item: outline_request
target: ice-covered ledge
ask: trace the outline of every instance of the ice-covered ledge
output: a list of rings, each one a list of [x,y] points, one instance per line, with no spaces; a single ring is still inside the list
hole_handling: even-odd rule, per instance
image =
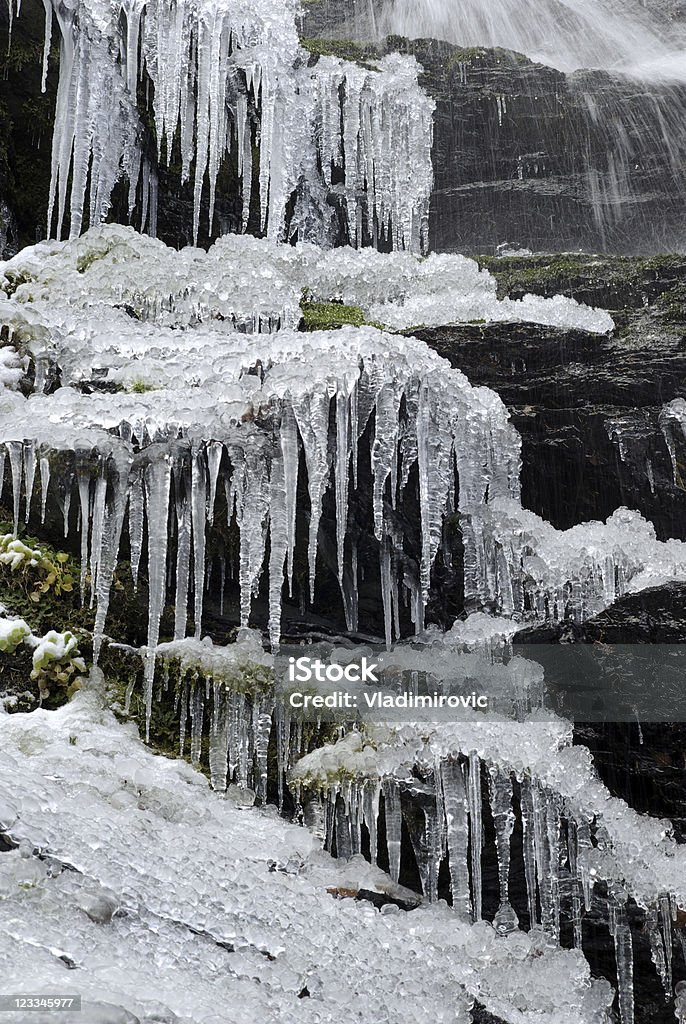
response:
[[[510,1024],[605,1024],[613,992],[607,982],[594,981],[580,952],[549,948],[538,934],[501,937],[484,921],[469,927],[442,903],[407,913],[381,913],[367,903],[332,899],[326,890],[355,883],[393,888],[360,860],[338,869],[309,833],[267,812],[243,810],[209,790],[205,778],[182,762],[156,757],[140,743],[133,728],[120,726],[92,693],[83,692],[59,711],[0,716],[0,821],[3,832],[21,844],[18,852],[0,855],[0,923],[14,943],[13,966],[4,978],[9,987],[64,988],[64,957],[77,964],[83,1002],[103,1001],[147,1019],[155,1008],[198,1024],[276,1019],[301,1024],[340,1024],[342,1008],[396,1024],[440,1021],[467,1024],[473,997]],[[111,924],[95,923],[104,898],[117,910]],[[164,993],[159,992],[157,964],[163,956],[166,964]]]

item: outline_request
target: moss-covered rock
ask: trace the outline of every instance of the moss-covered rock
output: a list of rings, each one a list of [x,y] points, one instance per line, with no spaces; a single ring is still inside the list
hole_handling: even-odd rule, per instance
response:
[[[305,299],[301,302],[302,318],[300,324],[300,331],[334,330],[346,325],[361,326],[366,322],[363,310],[357,306],[331,302],[313,302]]]
[[[527,293],[549,297],[560,294],[588,304],[614,310],[643,309],[659,300],[658,309],[663,311],[669,308],[672,319],[678,318],[679,303],[683,301],[686,278],[686,255],[670,254],[647,257],[633,257],[571,253],[523,256],[478,257],[479,266],[490,271],[497,280],[499,298],[509,297],[517,300]]]
[[[361,44],[351,40],[339,39],[309,38],[301,38],[301,45],[311,54],[315,61],[321,56],[332,56],[356,63],[369,70],[375,70],[374,60],[379,58],[381,54],[376,46],[372,44]]]

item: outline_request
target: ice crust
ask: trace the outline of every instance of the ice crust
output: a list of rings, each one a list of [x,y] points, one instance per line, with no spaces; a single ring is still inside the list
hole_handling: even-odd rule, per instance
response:
[[[264,811],[242,809],[210,792],[205,779],[186,764],[154,756],[87,691],[58,711],[0,716],[0,818],[2,829],[21,845],[13,852],[0,854],[0,955],[4,983],[16,991],[65,988],[65,957],[78,967],[78,987],[86,1004],[109,1004],[108,1024],[121,1024],[133,1013],[143,1022],[172,1017],[181,1024],[253,1024],[256,1020],[332,1024],[352,1014],[364,1024],[443,1021],[468,1024],[473,997],[511,1024],[603,1024],[612,992],[606,982],[593,982],[581,952],[549,947],[537,932],[499,937],[488,923],[466,924],[444,904],[425,905],[409,913],[381,913],[368,903],[335,899],[325,890],[369,888],[402,897],[402,889],[359,857],[339,867],[321,850],[315,836]],[[162,962],[166,984],[158,986]]]
[[[266,239],[228,235],[219,239],[208,251],[189,247],[177,252],[156,240],[119,225],[103,225],[68,243],[48,241],[29,247],[0,267],[19,302],[40,304],[41,298],[53,303],[62,296],[78,307],[99,302],[118,307],[143,322],[173,328],[219,322],[222,332],[231,329],[260,333],[298,326],[303,289],[313,301],[339,301],[361,307],[368,320],[395,329],[470,321],[527,321],[604,334],[615,326],[609,314],[560,295],[549,299],[528,295],[520,300],[497,300],[495,279],[474,261],[460,255],[431,254],[423,260],[404,252],[389,253],[341,248],[329,252],[306,242],[295,246],[277,245]]]

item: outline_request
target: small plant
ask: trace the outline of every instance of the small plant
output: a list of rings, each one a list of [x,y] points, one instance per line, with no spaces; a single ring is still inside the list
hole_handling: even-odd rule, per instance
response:
[[[157,390],[156,386],[145,382],[141,380],[134,380],[127,389],[131,393],[142,394]]]
[[[34,637],[27,641],[34,648],[31,678],[37,681],[42,699],[50,695],[50,684],[56,684],[67,689],[69,696],[79,687],[79,675],[86,672],[86,662],[79,656],[78,639],[69,630],[62,633],[51,630],[41,638]]]
[[[38,548],[31,548],[21,540],[8,533],[0,536],[0,563],[8,566],[12,572],[22,571],[25,581],[25,588],[31,600],[35,603],[39,602],[42,595],[52,590],[57,596],[73,591],[74,577],[68,570],[69,554],[57,551],[52,559]]]
[[[31,630],[23,619],[19,618],[13,619],[0,618],[0,651],[4,653],[13,654],[16,650],[31,634]]]

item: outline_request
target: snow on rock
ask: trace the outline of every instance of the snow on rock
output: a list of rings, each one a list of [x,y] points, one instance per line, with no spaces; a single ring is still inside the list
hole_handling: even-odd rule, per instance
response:
[[[329,892],[364,887],[393,892],[393,883],[358,859],[338,868],[308,831],[286,823],[270,812],[239,808],[210,791],[204,778],[185,763],[154,756],[140,743],[133,728],[119,725],[91,691],[81,693],[60,711],[0,716],[0,800],[3,828],[20,847],[0,856],[0,952],[4,983],[11,991],[65,990],[65,962],[78,968],[67,988],[78,990],[86,1003],[109,1006],[107,1021],[172,1019],[184,1024],[250,1024],[259,1021],[335,1024],[350,1016],[364,1024],[468,1023],[473,997],[511,1024],[603,1024],[613,994],[606,982],[593,982],[581,952],[553,949],[537,933],[500,936],[485,922],[468,925],[444,904],[424,905],[412,912],[381,913],[365,901],[333,898]],[[87,911],[106,896],[114,912],[108,924]]]
[[[620,507],[605,523],[588,522],[561,532],[515,501],[496,499],[485,511],[478,530],[481,543],[474,544],[477,555],[469,588],[488,607],[507,616],[528,617],[539,621],[572,618],[582,621],[602,611],[626,593],[636,592],[674,580],[686,580],[686,543],[677,540],[657,541],[654,526],[637,512]]]

